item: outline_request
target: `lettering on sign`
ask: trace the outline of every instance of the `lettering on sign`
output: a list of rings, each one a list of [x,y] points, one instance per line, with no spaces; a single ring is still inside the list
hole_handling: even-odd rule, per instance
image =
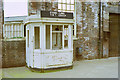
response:
[[[57,12],[50,12],[50,16],[57,16]]]
[[[73,19],[73,13],[63,12],[51,11],[41,11],[41,17],[56,18],[60,18]]]
[[[65,13],[61,12],[57,14],[59,15],[57,16],[62,17],[66,17]]]

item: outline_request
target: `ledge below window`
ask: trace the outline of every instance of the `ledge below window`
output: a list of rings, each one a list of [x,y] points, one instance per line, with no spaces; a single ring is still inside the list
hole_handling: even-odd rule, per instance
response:
[[[24,37],[22,38],[13,38],[9,39],[11,38],[6,39],[2,39],[2,41],[19,41],[26,40],[26,38]]]
[[[78,40],[78,38],[77,38],[74,36],[73,35],[73,40]]]

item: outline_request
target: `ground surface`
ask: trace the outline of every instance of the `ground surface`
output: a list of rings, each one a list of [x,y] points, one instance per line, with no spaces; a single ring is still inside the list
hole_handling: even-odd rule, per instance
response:
[[[24,67],[8,68],[4,68],[2,72],[3,72],[3,78],[118,78],[118,58],[114,57],[110,57],[112,58],[101,59],[91,60],[75,61],[73,67],[73,69],[66,70],[54,72],[45,73],[31,72],[28,68]]]

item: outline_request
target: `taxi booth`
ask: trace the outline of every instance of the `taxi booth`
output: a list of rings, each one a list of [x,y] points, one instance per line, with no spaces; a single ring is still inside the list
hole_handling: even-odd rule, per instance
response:
[[[26,26],[26,60],[27,66],[33,69],[33,68],[42,69],[42,70],[47,69],[55,68],[66,67],[72,66],[73,58],[73,41],[72,37],[73,33],[73,24],[74,22],[73,17],[73,13],[58,12],[44,11],[40,11],[40,15],[34,15],[27,17],[24,23]]]

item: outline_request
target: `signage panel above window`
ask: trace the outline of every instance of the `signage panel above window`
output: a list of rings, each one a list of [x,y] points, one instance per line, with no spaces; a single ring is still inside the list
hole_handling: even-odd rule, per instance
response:
[[[73,19],[73,13],[67,12],[63,12],[51,11],[41,11],[41,17],[56,18],[62,18],[69,19]]]

